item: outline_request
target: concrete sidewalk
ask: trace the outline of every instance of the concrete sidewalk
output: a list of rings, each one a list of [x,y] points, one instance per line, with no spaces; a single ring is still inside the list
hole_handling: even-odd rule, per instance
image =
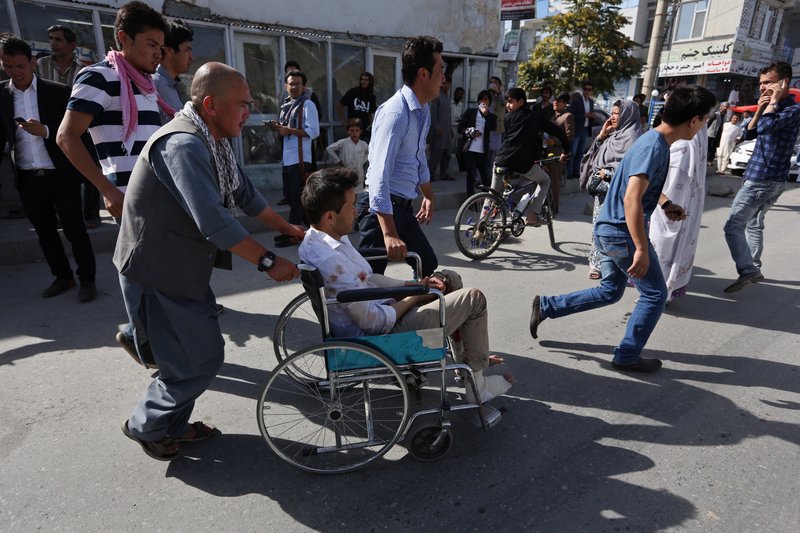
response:
[[[26,217],[14,219],[0,219],[0,265],[24,264],[44,260],[35,231]],[[456,181],[433,181],[436,201],[435,210],[440,211],[457,208],[466,198],[465,173],[455,173]],[[113,251],[116,241],[118,227],[107,212],[102,211],[102,226],[89,231],[95,253]],[[733,192],[739,189],[740,178],[729,176],[721,176],[710,173],[707,179],[707,188],[714,190],[728,189]],[[288,219],[289,210],[287,206],[278,206],[279,192],[275,191],[267,195],[268,200],[280,215]],[[245,216],[242,221],[246,228],[252,233],[268,231],[260,222]],[[577,180],[568,180],[564,194],[579,194]],[[70,250],[69,243],[62,235],[66,251]]]
[[[43,261],[44,257],[38,243],[38,239],[34,230],[27,218],[16,218],[0,219],[0,265],[24,264],[34,262]],[[456,181],[433,181],[436,201],[435,210],[454,209],[466,198],[465,173],[456,173]],[[96,253],[113,251],[116,241],[118,227],[106,211],[101,211],[102,223],[100,227],[88,231]],[[275,205],[280,198],[280,191],[272,191],[265,197],[283,218],[288,218],[289,211],[288,206]],[[249,217],[243,217],[241,221],[252,234],[269,230],[259,222]],[[68,254],[70,249],[68,241],[61,235]]]

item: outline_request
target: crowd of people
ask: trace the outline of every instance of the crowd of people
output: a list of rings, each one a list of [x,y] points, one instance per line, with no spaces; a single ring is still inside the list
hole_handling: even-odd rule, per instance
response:
[[[213,268],[231,269],[234,253],[275,281],[291,281],[300,275],[297,267],[250,236],[238,217],[253,216],[277,232],[275,247],[300,243],[300,258],[319,269],[330,293],[355,288],[390,286],[406,283],[383,275],[386,262],[368,265],[347,238],[357,224],[361,247],[385,249],[389,260],[404,260],[412,250],[422,258],[422,284],[444,292],[448,329],[458,359],[472,368],[482,404],[509,390],[514,375],[490,376],[483,372],[503,359],[490,354],[487,300],[478,288],[463,288],[459,274],[443,269],[422,227],[432,221],[435,208],[434,180],[449,180],[451,154],[466,173],[466,193],[472,193],[478,183],[498,189],[504,176],[511,172],[537,184],[527,223],[537,227],[542,204],[551,186],[557,213],[560,175],[576,176],[594,197],[589,277],[600,285],[564,295],[533,297],[529,331],[537,339],[542,322],[618,302],[628,284],[641,293],[611,364],[622,372],[653,372],[663,363],[641,354],[669,300],[686,294],[699,235],[707,162],[725,160],[737,138],[755,139],[755,149],[723,231],[739,278],[724,290],[731,293],[764,279],[761,273],[765,214],[783,192],[800,123],[800,108],[787,90],[793,73],[787,63],[775,63],[761,70],[758,109],[745,125],[722,104],[715,112],[716,98],[703,87],[677,87],[665,102],[659,124],[644,132],[643,98],[617,101],[595,139],[590,134],[596,114],[592,83],[584,82],[580,91],[558,94],[546,83],[532,106],[522,88],[503,90],[501,78],[492,77],[472,108],[447,76],[442,43],[433,37],[411,37],[401,51],[403,86],[385,102],[376,105],[373,76],[366,71],[337,104],[337,114],[348,135],[324,151],[337,166],[317,171],[314,141],[320,134],[320,105],[297,61],[286,62],[280,116],[267,127],[282,139],[283,194],[289,209],[288,221],[279,216],[255,187],[234,155],[231,140],[241,136],[253,100],[245,77],[232,67],[211,61],[198,68],[187,91],[180,79],[192,66],[192,31],[179,21],[170,21],[143,2],[133,1],[119,8],[114,25],[117,46],[102,61],[82,69],[73,61],[74,33],[61,25],[49,28],[52,56],[36,61],[27,42],[13,37],[2,42],[0,61],[10,80],[0,85],[0,146],[11,145],[17,189],[55,279],[41,294],[48,299],[79,285],[78,299],[94,300],[96,264],[86,225],[99,217],[99,197],[120,228],[114,257],[128,322],[115,338],[137,364],[159,370],[130,416],[122,422],[122,432],[155,459],[172,460],[183,446],[219,435],[219,430],[200,421],[190,422],[195,402],[214,379],[225,357],[218,317],[221,311],[209,282]],[[357,336],[425,328],[438,316],[428,296],[341,306],[330,316],[334,333]],[[59,223],[71,246],[77,268],[74,274],[58,234]],[[546,155],[558,156],[546,165],[537,164]]]

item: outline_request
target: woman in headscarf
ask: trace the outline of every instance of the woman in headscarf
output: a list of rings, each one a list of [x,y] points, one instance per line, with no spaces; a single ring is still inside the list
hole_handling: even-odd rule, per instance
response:
[[[617,167],[626,153],[642,133],[641,123],[638,105],[630,99],[614,102],[610,117],[604,124],[600,132],[581,162],[580,179],[580,185],[582,189],[586,189],[594,176],[598,175],[609,182]],[[589,278],[594,279],[600,279],[600,255],[594,244],[594,226],[606,194],[599,194],[594,196],[594,204],[592,222],[592,243],[589,255]]]
[[[704,208],[708,136],[707,129],[703,127],[691,141],[679,140],[670,146],[670,166],[662,193],[673,202],[683,206],[688,217],[684,220],[673,222],[668,220],[661,209],[656,209],[651,218],[649,236],[652,245],[657,254],[670,296],[668,302],[677,297],[684,296],[691,276],[698,239],[702,213]]]

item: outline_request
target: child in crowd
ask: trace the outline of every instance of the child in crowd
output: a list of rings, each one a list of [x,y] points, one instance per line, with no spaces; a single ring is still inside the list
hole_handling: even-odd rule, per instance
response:
[[[347,121],[347,133],[348,137],[335,142],[327,147],[327,152],[334,162],[351,169],[358,175],[358,181],[354,189],[357,195],[364,191],[365,187],[365,169],[368,159],[368,144],[364,141],[360,139],[363,129],[363,123],[361,119],[357,118],[352,118]]]

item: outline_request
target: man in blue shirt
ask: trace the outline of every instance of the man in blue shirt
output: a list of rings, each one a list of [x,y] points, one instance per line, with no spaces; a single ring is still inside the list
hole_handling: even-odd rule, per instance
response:
[[[163,57],[153,77],[156,88],[161,97],[177,112],[182,108],[185,102],[185,97],[179,92],[180,75],[188,73],[193,59],[192,52],[193,30],[185,25],[180,20],[170,21],[165,37],[165,44],[163,48]],[[161,111],[162,123],[168,122],[171,118]]]
[[[359,226],[361,234],[360,246],[368,248],[386,248],[389,258],[395,260],[404,258],[409,250],[418,253],[422,260],[422,276],[430,275],[438,266],[437,258],[419,224],[429,224],[433,215],[434,198],[425,151],[427,134],[430,126],[430,112],[428,103],[438,97],[444,77],[444,63],[441,56],[443,44],[433,37],[415,37],[406,42],[402,55],[403,87],[377,109],[373,123],[367,179],[370,196],[359,201]],[[412,210],[412,202],[421,192],[424,197],[419,211],[415,215]],[[372,265],[375,271],[382,273],[386,267],[385,263]]]
[[[734,283],[725,288],[724,293],[737,292],[747,285],[764,280],[761,271],[761,256],[763,249],[763,231],[765,214],[774,204],[785,189],[793,150],[800,128],[800,107],[788,92],[792,74],[791,64],[784,62],[776,62],[760,70],[760,86],[761,96],[758,102],[758,109],[745,130],[745,139],[756,139],[756,144],[744,174],[744,181],[732,204],[729,217],[724,227],[725,237],[739,276]]]
[[[662,366],[660,359],[641,357],[642,350],[666,306],[668,292],[657,256],[648,240],[648,227],[651,214],[659,205],[671,221],[686,219],[683,207],[672,203],[662,192],[669,166],[670,144],[681,139],[689,140],[705,125],[708,113],[717,101],[706,88],[677,88],[664,107],[662,123],[639,138],[625,155],[612,178],[607,196],[595,227],[595,244],[601,255],[601,286],[557,296],[537,296],[533,299],[530,333],[536,340],[539,324],[546,318],[557,318],[611,304],[622,298],[629,275],[634,281],[640,296],[628,322],[624,338],[614,350],[612,366],[619,371],[654,372]]]

